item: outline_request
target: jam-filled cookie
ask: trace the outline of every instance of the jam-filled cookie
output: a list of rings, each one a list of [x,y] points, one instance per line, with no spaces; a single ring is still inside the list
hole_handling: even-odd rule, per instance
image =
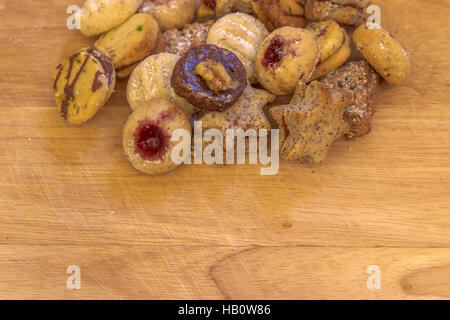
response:
[[[139,11],[145,13],[152,15],[158,23],[161,30],[164,31],[176,28],[180,28],[187,24],[192,22],[195,16],[195,0],[145,0]]]
[[[269,20],[275,28],[279,28],[284,26],[301,27],[305,26],[304,8],[302,4],[299,0],[260,0],[262,10],[267,16]]]
[[[350,126],[350,130],[346,137],[351,138],[360,137],[368,134],[371,130],[371,121],[375,111],[375,98],[376,90],[380,83],[380,77],[364,59],[359,61],[352,61],[347,63],[325,77],[320,81],[335,90],[344,90],[348,93],[350,98],[348,103],[345,108],[344,119]]]
[[[96,46],[104,48],[110,55],[112,57],[114,66],[116,71],[124,69],[133,65],[150,55],[153,50],[154,50],[159,33],[159,28],[156,20],[146,14],[136,14],[129,19],[123,24],[104,34],[99,38],[95,44]]]
[[[158,39],[155,51],[157,53],[166,52],[176,54],[182,57],[190,48],[206,44],[206,39],[208,32],[214,22],[210,21],[204,23],[197,23],[189,24],[185,26],[181,30],[173,29],[167,31],[162,34]]]
[[[132,73],[128,82],[127,91],[127,99],[130,106],[133,110],[135,109],[144,103],[159,98],[164,98],[171,101],[185,111],[188,117],[192,116],[194,112],[194,107],[183,98],[177,95],[173,90],[170,81],[174,66],[180,58],[180,57],[174,54],[166,53],[159,53],[161,54],[152,55],[141,62]]]
[[[183,111],[168,100],[162,99],[157,99],[143,104],[132,113],[127,122],[123,131],[123,147],[125,154],[134,167],[141,172],[151,175],[161,174],[175,169],[179,165],[172,161],[172,149],[179,143],[176,141],[171,141],[172,133],[179,128],[191,133],[191,128],[188,119]],[[187,153],[184,157],[190,156]]]
[[[89,36],[97,35],[110,30],[118,26],[124,22],[135,13],[142,4],[142,0],[87,0],[81,11],[80,22],[80,30],[84,35]]]
[[[409,76],[411,72],[411,62],[409,52],[385,30],[376,25],[371,25],[363,24],[355,30],[353,37],[356,47],[369,62],[376,71],[391,85],[397,85],[405,81]]]
[[[321,55],[317,66],[310,80],[314,80],[326,75],[345,63],[351,54],[351,40],[347,33],[344,29],[339,27],[335,21],[328,21],[312,24],[318,26],[318,29],[308,29],[315,33],[315,37],[319,44]],[[324,27],[321,25],[327,23]],[[341,41],[339,45],[339,41]]]
[[[201,109],[212,111],[224,111],[233,105],[236,100],[242,95],[247,83],[247,77],[245,69],[238,57],[228,50],[212,45],[205,45],[192,48],[178,61],[174,68],[171,79],[172,86],[176,94],[184,98],[193,105]]]
[[[208,34],[207,40],[207,44],[212,44],[229,50],[235,54],[242,62],[246,70],[248,79],[252,83],[256,82],[255,69],[255,62],[257,53],[263,40],[268,34],[266,27],[258,20],[248,14],[240,13],[236,13],[232,14],[229,14],[219,19],[211,28]]]
[[[62,117],[69,122],[75,124],[80,124],[85,122],[92,118],[107,101],[110,97],[114,89],[116,77],[112,61],[107,52],[100,48],[91,47],[82,49],[66,60],[56,68],[54,75],[54,91],[58,109]]]
[[[319,59],[320,51],[317,43],[312,33],[304,29],[291,27],[283,27],[276,30],[266,37],[258,53],[256,61],[256,73],[258,80],[264,88],[277,95],[287,95],[293,93],[299,80],[305,83],[309,81]]]
[[[327,20],[331,19],[343,24],[354,26],[359,25],[366,22],[368,15],[366,11],[367,8],[370,4],[370,0],[307,0],[305,7],[305,14],[308,19],[315,20]]]
[[[299,97],[294,97],[290,105],[282,106],[277,106],[269,109],[269,113],[276,120],[281,131],[282,131],[280,144],[281,146],[280,154],[283,159],[290,160],[298,160],[305,163],[316,164],[322,162],[325,158],[332,143],[337,139],[341,137],[348,132],[349,127],[343,116],[348,97],[344,94],[333,93],[331,88],[317,81],[312,81],[309,85],[298,90]]]
[[[228,129],[241,129],[245,131],[249,129],[259,130],[262,129],[270,130],[271,126],[270,122],[266,116],[264,110],[266,105],[275,100],[275,96],[264,90],[255,89],[248,85],[244,91],[243,95],[239,99],[233,106],[224,112],[211,112],[207,113],[200,118],[204,130],[211,129],[217,129],[221,131],[225,138],[227,128]]]

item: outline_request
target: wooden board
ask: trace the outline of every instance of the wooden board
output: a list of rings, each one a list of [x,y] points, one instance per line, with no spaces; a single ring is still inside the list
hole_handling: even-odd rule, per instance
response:
[[[415,73],[405,85],[393,88],[384,85],[378,96],[378,108],[371,135],[355,141],[337,141],[323,166],[311,168],[295,162],[283,162],[276,176],[260,176],[258,166],[185,166],[167,175],[149,178],[134,170],[123,156],[121,148],[121,130],[130,112],[124,93],[126,82],[119,82],[113,98],[93,120],[79,127],[63,123],[56,111],[51,91],[53,69],[62,59],[93,41],[65,28],[66,7],[71,4],[82,5],[82,0],[0,0],[0,298],[135,299],[184,298],[375,298],[450,298],[450,126],[449,25],[450,3],[446,0],[379,0],[382,10],[382,25],[397,37],[412,53]],[[71,264],[81,268],[81,290],[68,290],[66,269]],[[368,290],[367,267],[377,265],[381,272],[381,289]]]

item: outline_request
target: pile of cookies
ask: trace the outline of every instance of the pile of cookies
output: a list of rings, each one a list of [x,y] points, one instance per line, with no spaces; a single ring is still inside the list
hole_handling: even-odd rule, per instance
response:
[[[126,155],[135,168],[148,174],[160,174],[177,168],[170,156],[176,144],[171,138],[174,130],[183,129],[192,132],[191,119],[202,120],[203,130],[214,128],[224,133],[228,129],[265,129],[278,128],[280,132],[280,154],[283,159],[315,164],[323,161],[332,143],[341,137],[354,138],[366,135],[371,131],[371,120],[375,111],[375,93],[383,78],[389,85],[397,85],[405,81],[411,73],[411,62],[407,50],[379,25],[367,23],[370,1],[362,0],[87,0],[80,14],[80,30],[85,36],[98,36],[93,46],[81,49],[56,67],[54,78],[54,92],[59,112],[67,122],[81,124],[92,118],[111,96],[117,79],[128,79],[127,100],[133,112],[125,125],[123,136],[123,147]],[[360,59],[350,59],[353,45],[360,53]]]

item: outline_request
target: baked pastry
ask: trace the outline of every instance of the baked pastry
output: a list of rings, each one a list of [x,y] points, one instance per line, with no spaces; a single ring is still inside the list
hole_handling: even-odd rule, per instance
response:
[[[325,20],[327,21],[312,22],[308,24],[305,28],[313,33],[316,40],[319,46],[320,51],[320,55],[319,62],[320,63],[326,60],[340,49],[345,40],[345,33],[344,29],[340,27],[338,23],[333,20]]]
[[[308,83],[319,59],[320,51],[317,43],[312,33],[304,29],[291,27],[284,27],[275,30],[268,36],[264,40],[258,53],[256,61],[256,74],[258,80],[264,88],[276,95],[285,95],[293,93],[299,80]]]
[[[306,29],[313,33],[320,49],[320,54],[319,63],[316,67],[311,79],[314,80],[319,78],[331,72],[344,63],[349,57],[351,53],[351,41],[345,30],[338,25],[334,20],[328,20],[327,21],[313,22],[307,25]]]
[[[397,85],[405,81],[409,76],[411,72],[411,63],[410,56],[407,50],[386,31],[378,26],[373,24],[369,26],[367,24],[363,24],[355,30],[353,37],[356,47],[369,62],[376,71],[391,85]]]
[[[243,13],[233,13],[220,18],[211,28],[208,34],[207,40],[207,44],[212,44],[229,50],[235,54],[242,62],[246,70],[248,79],[252,83],[256,82],[255,69],[255,62],[257,53],[263,40],[268,34],[266,27],[258,20],[251,16]]]
[[[185,26],[181,30],[173,29],[167,31],[162,34],[158,39],[155,51],[157,53],[166,52],[176,54],[182,57],[190,48],[206,44],[206,40],[208,32],[214,22],[210,21],[204,23],[197,23],[189,24]]]
[[[216,0],[215,11],[218,18],[222,17],[230,13],[234,13],[238,12],[245,13],[251,15],[256,16],[255,12],[253,9],[253,3],[256,1],[250,0]]]
[[[371,4],[370,0],[307,0],[305,7],[305,14],[308,19],[315,20],[327,20],[331,19],[343,24],[354,26],[362,24],[366,22],[368,15],[366,11],[367,7]]]
[[[169,30],[175,28],[180,28],[192,22],[195,16],[195,0],[144,0],[139,12],[147,13],[154,17],[158,23],[161,31]]]
[[[379,86],[380,82],[380,77],[372,68],[368,62],[364,60],[358,61],[351,61],[340,67],[325,77],[320,81],[334,90],[344,90],[349,94],[350,98],[348,103],[345,108],[344,119],[350,126],[350,130],[346,137],[350,138],[354,138],[366,135],[371,131],[371,121],[375,111],[375,96],[376,90]]]
[[[348,101],[348,97],[344,94],[340,94],[327,86],[317,81],[313,81],[306,87],[301,84],[293,100],[297,102],[289,105],[273,107],[269,109],[269,113],[278,124],[281,132],[281,138],[280,143],[281,147],[280,154],[283,159],[290,160],[299,160],[304,163],[317,164],[323,161],[332,143],[337,139],[341,137],[348,132],[349,128],[347,122],[343,118],[345,107]]]
[[[267,17],[270,22],[275,28],[279,28],[284,26],[301,27],[305,26],[304,8],[299,0],[259,0],[262,10]]]
[[[275,100],[275,96],[264,90],[255,89],[248,85],[245,89],[243,94],[233,106],[224,112],[210,112],[205,114],[199,119],[202,123],[203,129],[205,130],[214,128],[220,130],[225,138],[227,129],[241,129],[245,131],[249,129],[259,130],[262,129],[271,130],[271,125],[269,120],[265,114],[264,109],[266,105]]]
[[[140,13],[133,16],[121,25],[104,34],[96,41],[95,46],[104,48],[110,55],[112,57],[114,66],[116,70],[122,70],[135,64],[150,55],[153,50],[154,50],[159,33],[159,28],[155,19],[148,15]]]
[[[81,10],[80,22],[80,29],[81,33],[87,36],[94,36],[110,30],[120,25],[133,15],[138,10],[142,3],[142,0],[87,0]]]
[[[248,14],[260,20],[269,30],[273,30],[275,27],[271,22],[261,6],[261,0],[216,0],[215,11],[216,16],[219,18],[231,13],[239,12]]]
[[[117,79],[124,79],[130,76],[139,63],[136,63],[132,65],[116,71],[116,75]]]
[[[201,109],[212,111],[218,111],[222,112],[231,107],[238,98],[242,95],[247,83],[247,77],[245,69],[238,57],[228,50],[212,45],[202,45],[190,49],[176,64],[173,71],[171,79],[171,84],[176,94],[184,98],[193,105]]]
[[[345,31],[345,40],[343,44],[339,50],[333,55],[326,60],[316,66],[316,68],[312,76],[311,75],[311,80],[315,80],[320,78],[328,74],[334,70],[338,67],[345,63],[351,54],[351,41],[349,37]]]
[[[140,171],[150,175],[163,174],[176,168],[178,164],[173,162],[171,157],[173,148],[179,143],[171,140],[173,132],[178,129],[183,129],[190,133],[192,132],[189,121],[184,112],[169,101],[164,99],[157,99],[143,104],[133,112],[127,121],[123,133],[123,147],[125,154],[134,167]],[[189,154],[184,155],[185,159]]]
[[[205,22],[210,20],[214,20],[216,19],[215,10],[210,8],[204,3],[202,3],[196,10],[195,21],[200,22]]]
[[[203,3],[209,8],[213,10],[215,10],[216,6],[216,0],[203,0]]]
[[[112,61],[107,52],[100,48],[91,47],[82,49],[67,59],[61,64],[57,66],[54,75],[54,83],[53,87],[58,109],[62,117],[69,122],[75,124],[80,124],[85,122],[92,118],[109,99],[114,89],[116,77]]]
[[[180,58],[180,57],[174,54],[166,53],[159,53],[161,54],[152,55],[141,62],[132,73],[128,82],[127,91],[127,99],[130,106],[133,110],[146,102],[159,98],[163,98],[171,101],[183,110],[189,118],[194,114],[194,107],[181,97],[175,94],[170,83],[171,76],[175,65]]]

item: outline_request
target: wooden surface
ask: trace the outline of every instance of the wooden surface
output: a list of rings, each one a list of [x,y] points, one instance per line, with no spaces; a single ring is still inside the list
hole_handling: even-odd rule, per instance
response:
[[[295,162],[282,162],[278,176],[261,177],[257,166],[185,166],[172,173],[157,177],[144,176],[133,169],[121,152],[121,130],[130,112],[124,94],[125,82],[119,82],[115,94],[104,109],[90,122],[80,127],[67,124],[57,114],[52,95],[52,71],[62,59],[93,41],[65,28],[65,9],[70,4],[81,4],[81,0],[0,0],[0,298],[126,299],[235,298],[403,298],[421,299],[450,298],[450,99],[449,26],[450,4],[448,0],[381,0],[382,24],[408,48],[413,58],[414,74],[405,85],[393,88],[384,85],[379,93],[373,133],[357,141],[339,141],[333,146],[325,164],[312,169]],[[366,268],[375,264],[381,269],[381,290],[368,290]],[[81,290],[67,290],[68,265],[78,265],[81,269]]]

